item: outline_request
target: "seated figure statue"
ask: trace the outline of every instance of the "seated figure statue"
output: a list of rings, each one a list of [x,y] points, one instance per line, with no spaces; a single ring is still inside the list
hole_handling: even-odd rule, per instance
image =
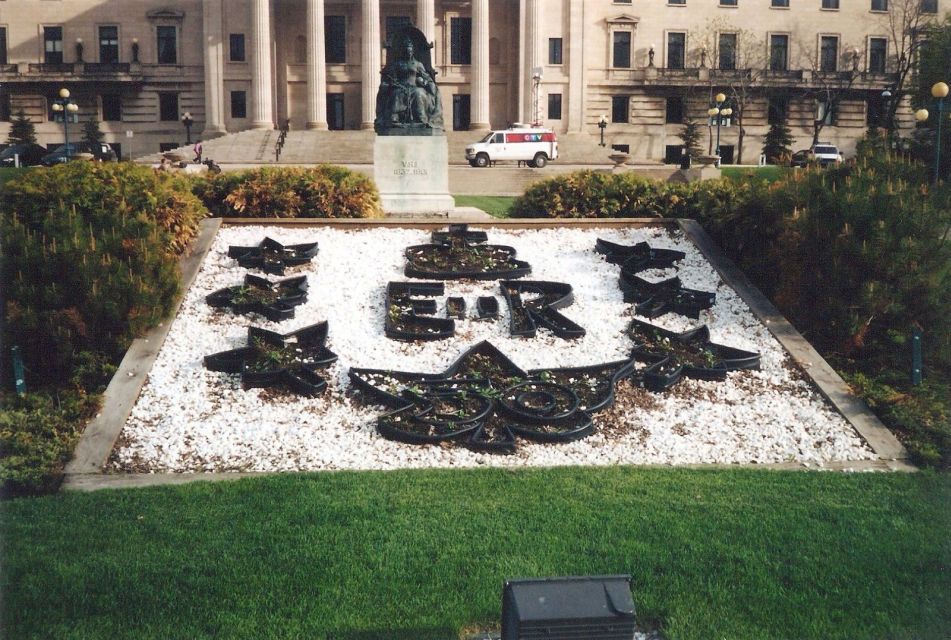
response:
[[[429,46],[421,32],[413,27],[406,27],[397,32],[388,46],[388,61],[381,73],[381,84],[377,95],[375,129],[379,135],[431,135],[444,133],[444,128],[441,103],[435,79],[436,71],[431,67]]]

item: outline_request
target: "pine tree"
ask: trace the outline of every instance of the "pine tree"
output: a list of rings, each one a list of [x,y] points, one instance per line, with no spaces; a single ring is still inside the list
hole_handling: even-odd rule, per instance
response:
[[[794,141],[790,129],[783,120],[772,124],[768,132],[764,137],[764,145],[762,151],[766,158],[766,161],[771,164],[779,164],[784,162],[791,156],[792,152],[790,146]]]
[[[35,127],[29,118],[27,118],[24,111],[20,109],[12,121],[8,136],[7,142],[11,145],[27,143],[36,144],[36,138]]]
[[[690,157],[695,158],[701,155],[703,152],[701,144],[702,131],[700,123],[691,119],[686,122],[683,129],[679,135],[684,144],[683,145]]]
[[[92,119],[93,120],[86,121],[83,126],[83,141],[92,145],[97,145],[104,141],[104,134],[100,129],[98,120]]]

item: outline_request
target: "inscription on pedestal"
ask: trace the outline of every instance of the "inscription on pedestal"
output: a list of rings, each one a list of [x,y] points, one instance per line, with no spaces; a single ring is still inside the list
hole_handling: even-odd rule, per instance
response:
[[[426,176],[430,175],[425,168],[419,166],[417,161],[413,160],[409,161],[402,161],[401,166],[393,170],[393,174],[397,176],[413,176],[411,175]]]

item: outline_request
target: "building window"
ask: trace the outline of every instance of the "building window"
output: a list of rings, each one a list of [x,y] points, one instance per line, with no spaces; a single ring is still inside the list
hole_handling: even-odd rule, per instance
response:
[[[99,26],[99,62],[113,64],[119,62],[119,51],[118,26]]]
[[[237,34],[233,33],[229,35],[229,60],[232,62],[246,62],[245,41],[245,36],[242,32]]]
[[[824,72],[833,72],[837,70],[838,54],[838,37],[834,36],[822,36],[820,39],[820,70]]]
[[[887,38],[870,38],[869,43],[869,67],[868,71],[874,73],[885,73],[886,69]]]
[[[874,11],[883,11],[883,12],[888,10],[888,4],[887,0],[871,0],[871,10]]]
[[[175,26],[159,26],[156,28],[157,40],[157,60],[158,64],[177,64],[177,30]]]
[[[732,33],[728,34],[720,34],[718,42],[718,65],[720,69],[727,70],[732,70],[736,69],[736,60],[737,34]]]
[[[780,124],[786,122],[789,106],[789,102],[787,97],[773,96],[768,99],[767,110],[767,120],[769,125]]]
[[[770,70],[775,71],[783,71],[787,70],[788,58],[788,35],[770,35]]]
[[[668,5],[686,5],[686,0],[668,0]]]
[[[121,121],[121,99],[119,94],[103,94],[101,97],[101,118],[103,122],[114,121]]]
[[[11,104],[10,95],[6,94],[0,94],[0,121],[5,122],[9,122],[11,119]]]
[[[450,63],[456,65],[466,65],[471,64],[471,28],[472,22],[471,18],[463,17],[453,17],[450,21],[451,38]]]
[[[324,33],[325,41],[325,59],[328,64],[344,64],[346,61],[346,21],[345,16],[333,15],[325,15],[325,29]]]
[[[720,0],[719,4],[721,6],[734,7],[738,4],[737,0]]]
[[[771,7],[778,8],[789,8],[789,0],[771,0]]]
[[[562,93],[552,93],[548,95],[548,118],[552,120],[562,120]]]
[[[159,117],[160,121],[178,121],[178,94],[169,92],[159,92]]]
[[[682,124],[684,120],[684,103],[682,97],[668,97],[666,100],[666,107],[665,122],[669,124]]]
[[[236,119],[247,118],[246,97],[246,91],[230,91],[231,114],[231,118]]]
[[[612,96],[612,112],[611,121],[614,123],[629,123],[630,103],[630,96]]]
[[[822,9],[832,9],[839,10],[839,0],[822,0],[822,6],[821,4]]]
[[[61,64],[63,61],[63,29],[59,26],[54,27],[44,27],[44,62],[52,64]]]
[[[685,47],[686,33],[668,33],[667,40],[667,68],[674,69],[683,69],[685,66]]]
[[[613,34],[613,68],[631,68],[631,43],[632,33],[629,31],[615,31]]]
[[[6,27],[0,27],[0,64],[8,64],[7,51],[7,46]]]
[[[549,59],[548,63],[552,65],[559,65],[563,64],[563,42],[562,38],[549,38]]]
[[[816,121],[821,122],[825,125],[834,126],[837,122],[837,115],[834,104],[824,101],[817,102]]]
[[[938,0],[921,0],[921,12],[923,13],[934,14],[938,13]]]

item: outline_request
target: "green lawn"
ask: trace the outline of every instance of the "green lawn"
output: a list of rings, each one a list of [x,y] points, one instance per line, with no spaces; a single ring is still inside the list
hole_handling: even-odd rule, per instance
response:
[[[507,196],[484,196],[462,195],[454,195],[455,202],[457,206],[466,206],[475,207],[481,209],[494,217],[501,218],[505,218],[509,217],[509,211],[516,198]]]
[[[462,630],[498,624],[503,581],[510,577],[629,573],[634,576],[634,596],[640,622],[661,628],[668,638],[849,638],[944,638],[951,625],[951,478],[931,473],[889,474],[562,468],[545,470],[416,471],[291,475],[242,481],[13,500],[3,504],[2,626],[8,638],[284,638],[387,639],[454,638]]]
[[[772,165],[758,167],[739,167],[723,166],[721,169],[722,176],[734,180],[743,180],[751,178],[765,179],[770,182],[774,182],[778,180],[785,174],[792,170],[788,167]]]

